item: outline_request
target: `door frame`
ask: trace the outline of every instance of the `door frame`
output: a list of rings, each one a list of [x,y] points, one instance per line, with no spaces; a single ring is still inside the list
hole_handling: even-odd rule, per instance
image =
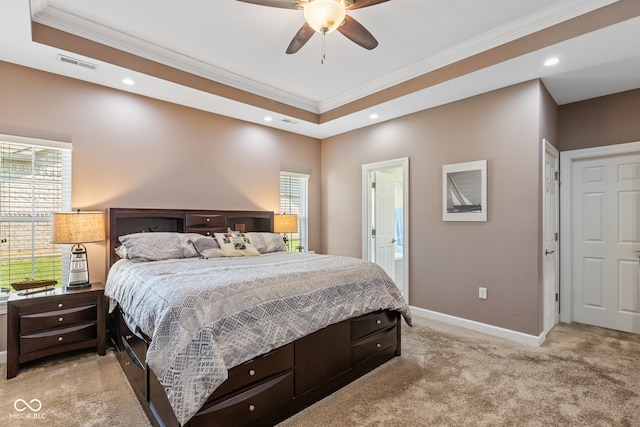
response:
[[[612,145],[566,151],[560,153],[560,167],[561,173],[560,198],[562,203],[560,221],[560,241],[564,243],[560,244],[560,267],[561,271],[560,292],[560,321],[568,323],[573,322],[573,235],[571,226],[573,215],[572,197],[573,193],[572,176],[573,163],[599,157],[630,154],[640,152],[640,141]]]
[[[542,143],[542,171],[543,193],[542,204],[543,202],[543,218],[546,218],[546,189],[546,155],[551,154],[555,159],[555,170],[560,172],[560,151],[547,140],[543,138]],[[547,334],[559,321],[560,304],[556,302],[554,308],[555,313],[553,325],[545,325],[547,308],[545,304],[550,301],[549,296],[544,293],[547,289],[546,283],[544,283],[546,276],[543,274],[543,333]],[[560,244],[559,234],[555,246],[556,255],[555,284],[554,296],[553,300],[556,301],[555,294],[559,294],[560,274],[561,257],[558,248]],[[556,232],[559,232],[560,220],[559,214],[560,210],[560,180],[554,180],[556,198],[555,203],[555,208],[553,214],[555,216]],[[547,224],[543,224],[543,241],[541,255],[543,262],[543,272],[546,271],[544,263],[548,262],[545,252],[544,241],[544,231]]]
[[[366,260],[370,260],[371,246],[370,231],[372,228],[369,212],[369,207],[371,204],[370,190],[371,186],[371,172],[382,169],[397,168],[402,168],[403,174],[403,282],[402,291],[406,301],[409,302],[409,231],[409,157],[395,159],[366,164],[362,164],[362,259]]]

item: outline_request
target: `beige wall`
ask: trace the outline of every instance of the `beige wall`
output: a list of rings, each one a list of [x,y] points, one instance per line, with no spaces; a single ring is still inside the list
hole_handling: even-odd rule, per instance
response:
[[[541,83],[534,81],[429,110],[324,140],[322,144],[322,238],[326,252],[354,256],[361,256],[361,164],[409,156],[410,168],[410,305],[535,335],[540,333],[541,325],[539,304],[540,294],[539,239],[540,231],[539,193],[540,189],[540,127],[553,129],[552,125],[541,126],[540,111],[546,96]],[[488,160],[488,222],[442,222],[442,165],[483,159]],[[479,300],[478,286],[488,287],[488,300]]]
[[[310,174],[309,187],[309,238],[311,250],[320,250],[320,141],[313,139],[123,92],[6,63],[0,61],[0,134],[12,134],[69,141],[73,143],[72,166],[72,208],[89,209],[103,209],[109,207],[141,207],[209,209],[250,209],[279,210],[279,173],[281,166]],[[105,281],[105,248],[103,244],[88,244],[91,281]],[[0,335],[0,352],[6,348],[4,329]]]
[[[410,158],[410,303],[415,306],[535,335],[541,332],[540,183],[542,137],[565,150],[585,143],[583,132],[584,122],[599,136],[590,140],[594,145],[640,140],[639,123],[624,108],[638,110],[639,90],[575,104],[558,108],[540,82],[534,81],[482,95],[320,141],[1,62],[0,132],[69,141],[73,143],[73,207],[99,210],[110,206],[125,207],[256,209],[278,210],[278,171],[283,168],[310,173],[310,250],[361,257],[361,164],[405,157]],[[487,223],[443,222],[441,211],[442,165],[482,159],[488,160],[488,219]],[[92,280],[104,280],[104,245],[89,244]],[[489,299],[478,300],[478,286],[488,287]],[[5,349],[4,337],[0,336],[0,351]],[[604,115],[603,111],[616,111],[615,117]],[[625,136],[619,136],[621,125]]]
[[[559,148],[563,151],[600,146],[640,141],[640,89],[634,90],[565,105],[559,107]]]

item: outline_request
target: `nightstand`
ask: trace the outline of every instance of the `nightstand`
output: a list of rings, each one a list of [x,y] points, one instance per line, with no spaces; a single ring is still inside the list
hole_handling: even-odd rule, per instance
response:
[[[99,355],[106,355],[106,319],[104,289],[103,283],[94,283],[90,287],[75,289],[58,288],[26,296],[13,294],[7,302],[7,380],[17,375],[20,364],[44,357],[73,350],[95,347]]]

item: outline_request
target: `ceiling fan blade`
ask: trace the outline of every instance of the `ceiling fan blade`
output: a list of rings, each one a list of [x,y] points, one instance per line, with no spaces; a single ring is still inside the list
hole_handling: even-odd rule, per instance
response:
[[[301,9],[300,0],[237,0],[239,1],[247,3],[265,6],[272,7],[290,9]]]
[[[353,18],[347,15],[342,25],[337,28],[338,31],[355,43],[369,50],[374,49],[378,44],[378,42],[372,34],[361,24]]]
[[[302,48],[313,35],[315,31],[306,21],[298,31],[290,43],[286,51],[287,54],[293,54],[297,52],[301,48]]]
[[[375,5],[378,4],[388,1],[389,0],[347,0],[346,3],[346,9],[351,10],[362,8]]]

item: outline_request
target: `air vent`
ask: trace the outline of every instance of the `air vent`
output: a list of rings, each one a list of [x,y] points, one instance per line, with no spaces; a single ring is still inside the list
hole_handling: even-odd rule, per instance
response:
[[[67,56],[58,54],[57,57],[59,61],[85,68],[93,70],[95,70],[99,67],[95,64],[94,64],[74,58]]]
[[[295,125],[299,123],[299,121],[296,121],[288,118],[284,118],[283,120],[282,118],[282,122]]]

